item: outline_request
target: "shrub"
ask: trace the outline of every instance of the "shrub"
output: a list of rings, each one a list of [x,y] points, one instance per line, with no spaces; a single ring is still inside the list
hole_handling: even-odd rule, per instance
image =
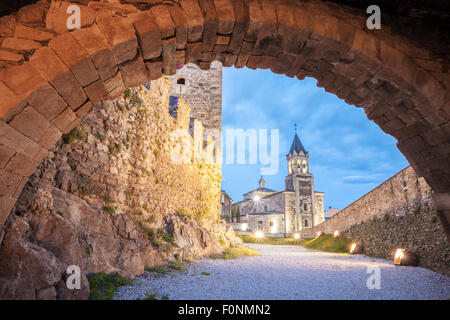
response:
[[[74,127],[69,133],[65,134],[62,135],[62,141],[66,144],[70,144],[75,140],[83,140],[87,137],[86,136],[85,132],[80,129],[79,127]]]
[[[173,263],[169,264],[169,268],[176,270],[182,273],[186,273],[187,271],[187,270],[183,265],[182,261],[179,259],[178,259]]]
[[[109,213],[113,213],[117,210],[115,206],[109,205],[104,205],[102,209],[105,211]]]
[[[158,300],[156,299],[160,296],[159,295],[158,293],[153,291],[154,290],[150,290],[144,293],[145,297],[145,300]]]
[[[207,276],[211,275],[211,273],[207,272],[203,272],[200,274]]]
[[[163,276],[169,273],[171,271],[165,267],[145,267],[145,271],[153,273],[157,275],[158,276]]]
[[[131,284],[131,281],[124,278],[120,276],[115,274],[95,273],[87,274],[87,278],[89,282],[90,289],[89,300],[112,300],[117,293],[118,287]]]
[[[121,151],[121,145],[117,143],[114,143],[108,146],[108,153],[111,154],[115,154]]]

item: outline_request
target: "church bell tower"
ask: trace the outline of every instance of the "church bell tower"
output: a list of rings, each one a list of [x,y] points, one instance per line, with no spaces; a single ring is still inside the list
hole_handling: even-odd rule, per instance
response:
[[[314,216],[314,180],[312,175],[309,170],[309,152],[305,149],[296,132],[289,152],[286,156],[286,158],[288,169],[288,175],[285,180],[285,186],[286,190],[294,191],[295,195],[295,213],[291,220],[293,225],[289,228],[292,233],[313,226]]]

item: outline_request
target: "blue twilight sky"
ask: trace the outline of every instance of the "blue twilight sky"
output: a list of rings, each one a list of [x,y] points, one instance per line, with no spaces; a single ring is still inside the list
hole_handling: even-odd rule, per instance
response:
[[[297,123],[297,132],[304,147],[310,153],[309,162],[315,181],[315,190],[324,192],[324,205],[326,209],[330,206],[342,209],[408,165],[407,161],[396,147],[396,139],[386,134],[373,122],[367,119],[363,109],[348,105],[344,101],[316,86],[316,80],[308,78],[302,81],[275,74],[268,70],[259,70],[223,68],[223,121],[224,143],[226,143],[225,129],[269,129],[280,129],[280,137],[279,172],[275,175],[265,177],[266,187],[277,190],[284,190],[284,181],[287,171],[285,156],[288,152],[294,136],[294,123]],[[222,187],[232,198],[236,202],[242,200],[242,194],[258,187],[261,164],[251,165],[226,164],[223,160],[223,182]]]

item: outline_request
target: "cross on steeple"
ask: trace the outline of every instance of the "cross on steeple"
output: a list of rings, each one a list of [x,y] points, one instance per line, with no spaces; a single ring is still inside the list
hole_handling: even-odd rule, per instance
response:
[[[295,122],[294,127],[295,133],[297,133],[297,125]]]

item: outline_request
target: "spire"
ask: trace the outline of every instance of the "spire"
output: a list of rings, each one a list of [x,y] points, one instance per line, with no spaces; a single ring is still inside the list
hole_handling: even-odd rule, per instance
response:
[[[298,155],[301,151],[305,154],[307,154],[307,152],[303,146],[297,134],[296,132],[293,141],[291,145],[290,152],[289,150],[288,156],[294,154],[294,150]]]
[[[265,188],[265,181],[262,175],[261,178],[259,180],[259,188]]]

